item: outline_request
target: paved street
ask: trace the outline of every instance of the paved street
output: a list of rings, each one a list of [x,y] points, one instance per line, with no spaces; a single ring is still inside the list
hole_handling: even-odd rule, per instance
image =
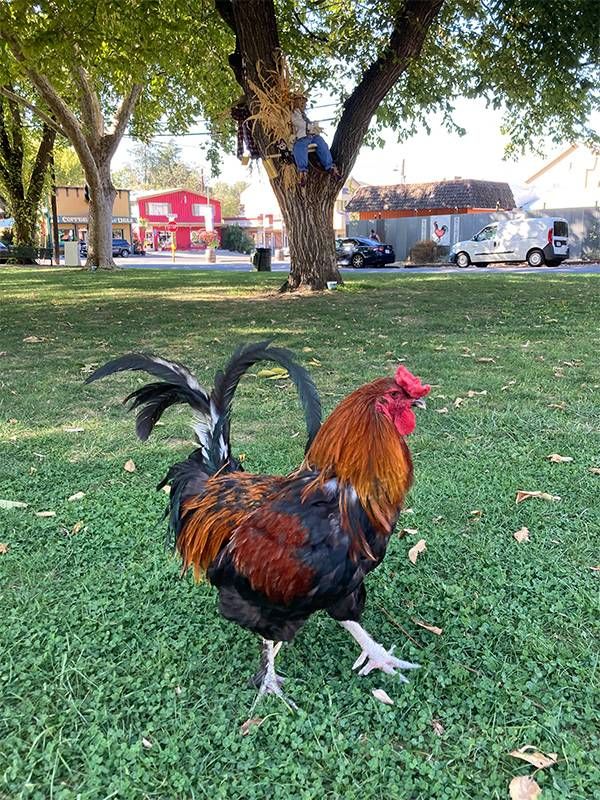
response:
[[[125,259],[117,258],[117,263],[122,267],[128,269],[208,270],[221,270],[247,272],[252,270],[249,257],[229,254],[218,254],[216,263],[211,264],[206,262],[204,254],[184,252],[176,253],[174,262],[170,253],[152,252],[143,257],[138,256]],[[461,269],[451,265],[436,267],[420,267],[406,268],[401,265],[384,268],[366,268],[359,270],[345,267],[341,268],[342,272],[366,274],[396,274],[400,275],[421,274],[449,274],[453,273],[470,274],[518,273],[550,273],[587,274],[600,273],[600,263],[564,265],[560,267],[550,267],[532,268],[521,265],[496,267],[490,266],[484,269],[473,268]],[[273,272],[287,272],[289,268],[289,261],[281,262],[274,261],[272,265]]]

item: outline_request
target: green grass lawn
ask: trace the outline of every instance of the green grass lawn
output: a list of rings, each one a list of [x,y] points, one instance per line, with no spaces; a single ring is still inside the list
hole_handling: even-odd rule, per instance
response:
[[[507,798],[510,778],[535,771],[507,753],[528,743],[558,755],[558,765],[535,774],[545,800],[600,797],[599,649],[600,523],[600,457],[599,278],[567,275],[353,276],[342,290],[318,296],[276,297],[281,275],[136,271],[114,274],[2,268],[0,275],[0,499],[27,502],[28,508],[0,509],[0,605],[0,797],[62,800],[116,798],[419,800]],[[148,350],[185,362],[207,384],[238,343],[271,335],[297,352],[314,376],[327,411],[350,390],[403,364],[435,386],[410,442],[415,462],[415,483],[402,524],[419,532],[393,538],[384,564],[370,577],[364,623],[376,639],[423,666],[407,686],[379,672],[360,679],[350,671],[358,652],[354,641],[326,615],[315,615],[278,659],[288,693],[303,709],[294,716],[277,698],[267,698],[255,711],[265,722],[241,736],[255,694],[245,684],[258,662],[257,640],[217,615],[215,592],[178,576],[178,562],[163,548],[165,495],[153,489],[170,464],[189,453],[189,408],[171,410],[146,445],[139,442],[119,401],[144,378],[129,374],[84,387],[83,380],[96,365],[130,350]],[[302,458],[304,428],[292,386],[249,375],[239,388],[232,439],[252,471],[287,472]],[[516,490],[545,491],[562,498],[554,503],[535,498],[515,505]],[[428,548],[413,567],[406,553],[422,537]],[[384,688],[396,705],[382,706],[370,692]],[[512,534],[525,525],[532,540],[519,544]],[[415,619],[444,629],[438,636],[416,625]],[[571,463],[549,463],[551,452],[574,458]],[[129,458],[138,466],[132,474],[122,468]]]

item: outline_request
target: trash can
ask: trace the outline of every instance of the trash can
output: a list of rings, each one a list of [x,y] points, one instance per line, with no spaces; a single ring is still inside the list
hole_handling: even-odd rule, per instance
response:
[[[254,268],[258,271],[271,271],[271,248],[257,247],[253,259]]]
[[[81,266],[80,251],[80,241],[64,242],[64,266]]]

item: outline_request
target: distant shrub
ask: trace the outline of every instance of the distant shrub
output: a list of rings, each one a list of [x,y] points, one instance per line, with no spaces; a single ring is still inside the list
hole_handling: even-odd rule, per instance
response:
[[[448,247],[444,245],[438,245],[430,240],[421,240],[416,242],[410,250],[409,255],[409,262],[415,264],[429,264],[444,261],[449,251]]]
[[[244,229],[237,225],[224,226],[221,230],[222,242],[223,249],[248,254],[255,249],[255,244],[253,239]]]

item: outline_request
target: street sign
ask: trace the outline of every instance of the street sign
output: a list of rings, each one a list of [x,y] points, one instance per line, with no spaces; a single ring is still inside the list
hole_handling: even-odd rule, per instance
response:
[[[175,222],[170,222],[167,227],[167,230],[170,232],[176,232],[177,228],[177,226]]]

